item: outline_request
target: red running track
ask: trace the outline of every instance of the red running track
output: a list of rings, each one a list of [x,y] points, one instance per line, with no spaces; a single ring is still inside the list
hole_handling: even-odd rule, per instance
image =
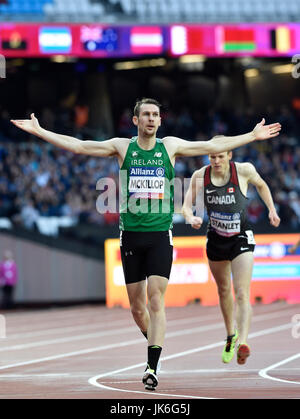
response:
[[[300,305],[288,305],[282,301],[268,305],[257,305],[253,307],[253,318],[249,336],[251,355],[245,365],[238,365],[235,357],[230,364],[222,364],[221,354],[226,334],[219,307],[206,307],[199,305],[191,305],[181,308],[167,308],[167,333],[162,355],[162,367],[159,377],[159,384],[155,392],[146,392],[141,382],[146,360],[147,342],[132,320],[129,310],[119,308],[109,309],[103,306],[85,306],[2,313],[6,321],[6,338],[0,338],[0,399],[125,399],[184,400],[216,398],[229,399],[283,399],[300,397]]]

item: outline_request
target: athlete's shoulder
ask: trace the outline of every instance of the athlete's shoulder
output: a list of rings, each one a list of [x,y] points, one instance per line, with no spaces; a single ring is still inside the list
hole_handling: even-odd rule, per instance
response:
[[[243,170],[245,171],[250,170],[254,170],[252,169],[256,170],[254,165],[252,163],[248,162],[234,162],[235,166],[236,166],[237,170]]]
[[[244,176],[248,176],[256,172],[255,166],[252,163],[248,162],[239,163],[241,162],[235,162],[236,170],[237,168],[238,175]]]
[[[112,141],[116,144],[119,145],[117,144],[123,145],[125,144],[126,145],[130,143],[131,141],[131,139],[122,137],[115,137],[110,140],[107,141]]]
[[[124,160],[126,156],[131,140],[132,139],[119,137],[113,139],[115,147],[119,155]]]
[[[136,138],[138,137],[133,137],[131,138],[118,138],[117,140],[117,144],[122,150],[126,150],[127,151],[130,145],[136,143]]]
[[[203,166],[203,167],[195,171],[192,176],[195,179],[202,178],[204,177],[206,168],[210,167],[208,166]]]

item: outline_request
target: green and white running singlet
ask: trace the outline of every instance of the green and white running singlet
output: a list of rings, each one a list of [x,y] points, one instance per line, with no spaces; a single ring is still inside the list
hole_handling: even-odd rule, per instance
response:
[[[174,185],[173,180],[175,176],[175,171],[165,147],[161,139],[156,139],[155,147],[150,150],[145,150],[139,147],[137,141],[137,137],[133,137],[130,143],[122,166],[120,170],[120,185],[121,191],[120,214],[120,230],[145,232],[150,231],[167,231],[172,228],[173,223],[174,201]]]

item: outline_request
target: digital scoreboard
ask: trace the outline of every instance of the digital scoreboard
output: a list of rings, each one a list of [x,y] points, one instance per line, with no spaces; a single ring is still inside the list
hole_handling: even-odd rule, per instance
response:
[[[219,25],[187,25],[183,24],[156,26],[121,26],[94,24],[34,24],[0,23],[0,53],[6,57],[40,57],[60,54],[79,57],[101,58],[122,57],[131,57],[147,55],[179,56],[189,54],[200,54],[213,57],[236,56],[292,56],[300,52],[300,24],[253,24]]]

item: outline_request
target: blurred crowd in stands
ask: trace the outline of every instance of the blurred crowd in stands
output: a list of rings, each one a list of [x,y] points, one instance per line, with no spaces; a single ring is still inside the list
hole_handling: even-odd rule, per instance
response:
[[[114,224],[118,223],[118,214],[100,214],[96,208],[96,201],[100,192],[96,188],[97,181],[104,177],[113,177],[118,184],[118,166],[116,158],[95,158],[74,154],[52,146],[15,128],[10,122],[11,116],[3,108],[0,113],[0,217],[9,218],[15,224],[24,226],[29,229],[35,228],[39,216],[66,216],[74,217],[78,223]],[[233,151],[233,160],[240,162],[248,161],[253,163],[270,188],[283,225],[299,231],[300,223],[300,128],[298,111],[283,105],[278,111],[270,107],[263,115],[258,115],[250,108],[244,113],[237,111],[233,113],[211,109],[206,113],[182,109],[176,112],[171,110],[162,110],[163,123],[158,136],[172,135],[191,140],[207,140],[216,134],[235,135],[251,131],[261,117],[265,117],[267,123],[278,122],[282,123],[282,132],[280,136],[270,141],[256,142]],[[56,114],[47,108],[38,116],[41,126],[59,133],[84,137],[68,113]],[[267,211],[254,188],[250,188],[248,194],[249,200],[248,213],[250,221],[254,224],[268,219]],[[194,170],[208,163],[207,156],[191,158],[178,158],[175,167],[177,177],[190,178]],[[137,134],[132,122],[132,109],[124,109],[114,133],[115,136],[130,137]],[[181,216],[177,215],[174,222],[184,222]],[[93,138],[100,141],[106,138]]]

